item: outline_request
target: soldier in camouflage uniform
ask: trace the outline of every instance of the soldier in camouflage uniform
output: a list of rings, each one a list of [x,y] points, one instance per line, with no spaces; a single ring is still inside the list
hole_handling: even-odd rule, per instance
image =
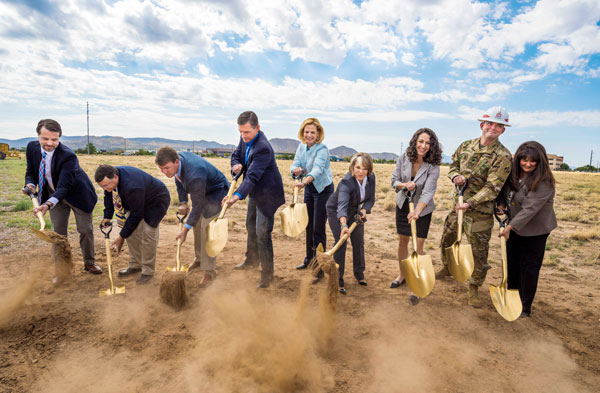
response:
[[[448,176],[456,186],[463,186],[467,178],[469,182],[464,192],[464,201],[462,205],[458,205],[458,196],[455,192],[455,211],[449,213],[445,220],[441,243],[441,253],[443,268],[435,274],[437,279],[450,275],[446,262],[445,248],[450,247],[457,239],[457,213],[459,209],[464,210],[464,218],[463,223],[464,233],[472,247],[474,262],[474,270],[469,281],[469,304],[474,307],[481,307],[481,301],[478,295],[478,289],[484,282],[487,270],[491,268],[487,262],[489,244],[493,223],[493,213],[495,200],[510,173],[511,167],[511,152],[502,145],[498,139],[508,125],[509,116],[507,111],[501,107],[492,107],[479,119],[482,135],[478,138],[463,142],[452,156],[453,161],[450,167]]]

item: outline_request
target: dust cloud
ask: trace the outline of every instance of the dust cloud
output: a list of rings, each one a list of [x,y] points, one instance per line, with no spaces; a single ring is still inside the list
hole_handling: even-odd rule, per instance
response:
[[[19,280],[15,280],[18,282],[13,287],[0,290],[0,328],[7,326],[11,319],[30,297],[37,281],[41,275],[43,270],[41,269],[35,269],[27,273]]]

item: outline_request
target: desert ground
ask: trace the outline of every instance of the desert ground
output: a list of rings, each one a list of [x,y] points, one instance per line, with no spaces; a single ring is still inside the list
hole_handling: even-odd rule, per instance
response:
[[[23,185],[25,160],[3,160],[0,164],[0,392],[482,392],[597,392],[600,381],[600,175],[558,172],[555,207],[560,225],[550,236],[531,318],[507,322],[496,312],[488,295],[489,284],[499,284],[501,276],[500,241],[492,236],[489,258],[492,268],[481,291],[485,301],[482,309],[472,309],[466,302],[466,286],[451,279],[438,280],[431,294],[415,306],[409,305],[407,286],[392,290],[388,286],[398,273],[394,202],[390,181],[394,165],[376,163],[377,201],[366,225],[366,288],[359,285],[346,271],[347,295],[339,297],[335,315],[322,305],[327,284],[309,285],[309,272],[294,270],[304,257],[304,236],[289,238],[283,234],[277,216],[274,230],[275,280],[269,289],[256,291],[260,271],[233,271],[233,266],[244,259],[246,202],[237,203],[229,212],[229,241],[217,260],[217,280],[207,289],[198,288],[201,274],[192,271],[185,280],[191,305],[178,312],[160,302],[159,286],[166,267],[175,265],[176,206],[177,196],[173,180],[162,175],[151,157],[81,156],[79,160],[91,179],[98,164],[135,165],[164,181],[170,189],[174,204],[161,224],[155,279],[148,286],[135,286],[135,278],[115,278],[116,284],[126,286],[126,294],[99,298],[98,292],[109,287],[103,234],[95,230],[97,263],[105,272],[98,276],[85,273],[72,217],[69,236],[74,262],[72,282],[55,288],[51,282],[54,272],[50,245],[32,234],[39,222],[32,216],[30,201],[18,191]],[[436,269],[441,265],[439,243],[443,220],[451,206],[447,167],[442,167],[431,230],[424,250],[432,256]],[[287,197],[291,201],[290,161],[279,161]],[[192,233],[181,248],[184,263],[193,262]],[[331,163],[336,185],[347,170],[347,163]],[[115,270],[127,267],[128,250],[112,258]],[[96,185],[100,201],[94,213],[96,227],[102,218],[102,192]],[[228,173],[228,159],[209,159],[224,172]],[[346,264],[351,267],[349,246]]]

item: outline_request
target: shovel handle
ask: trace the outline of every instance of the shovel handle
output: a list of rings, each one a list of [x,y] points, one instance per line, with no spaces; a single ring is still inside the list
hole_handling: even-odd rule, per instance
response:
[[[183,220],[187,217],[187,213],[185,214],[180,214],[177,210],[176,215],[177,218],[179,222],[180,227],[182,224],[183,226]],[[181,231],[181,228],[178,229]]]
[[[241,169],[237,174],[233,175],[233,179],[228,192],[227,195],[227,200],[229,200],[233,194],[236,186],[237,185],[237,181],[241,175],[243,171]],[[225,203],[222,207],[221,211],[219,215],[215,221],[218,219],[222,219],[224,216],[227,209],[227,204]]]
[[[33,192],[26,186],[24,187],[23,187],[22,191],[30,197],[32,201],[34,208],[38,208],[39,206],[38,197],[38,193],[34,192]],[[40,223],[40,231],[43,231],[45,227],[45,220],[43,216],[42,212],[38,211],[36,215]]]
[[[349,228],[348,233],[342,236],[339,240],[334,246],[334,247],[325,253],[326,254],[330,256],[332,256],[347,240],[355,228],[356,228],[358,224],[355,220],[355,222],[353,222]]]
[[[411,236],[413,245],[413,249],[416,253],[417,247],[417,235],[416,220],[411,220],[410,227],[411,225]],[[410,213],[414,213],[415,209],[414,204],[411,197],[411,199],[409,199],[409,211]]]
[[[109,239],[109,236],[112,230],[112,222],[107,222],[104,226],[101,224],[99,225],[100,229],[101,232],[105,235],[105,239]],[[109,230],[105,232],[105,228],[109,228]]]
[[[462,239],[462,231],[464,211],[460,209],[457,214],[458,218],[457,219],[458,223],[457,236],[457,240],[459,243]],[[465,178],[465,182],[462,187],[456,186],[456,188],[458,192],[458,204],[461,205],[463,204],[464,197],[463,199],[464,192],[467,187],[469,182],[469,178]]]

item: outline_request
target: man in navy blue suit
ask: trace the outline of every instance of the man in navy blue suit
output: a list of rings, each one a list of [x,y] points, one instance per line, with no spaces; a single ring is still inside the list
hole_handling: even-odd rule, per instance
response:
[[[216,257],[209,257],[206,252],[206,236],[205,231],[208,225],[219,213],[221,209],[221,201],[227,193],[229,187],[229,183],[223,174],[214,166],[205,159],[191,152],[182,152],[178,153],[170,147],[164,146],[157,151],[155,162],[168,178],[174,177],[180,204],[178,208],[178,213],[184,215],[190,213],[182,230],[176,237],[183,243],[186,239],[188,231],[193,228],[194,237],[195,259],[188,271],[198,268],[205,273],[199,287],[206,287],[216,276]],[[191,213],[188,204],[188,193],[191,197],[192,205]]]
[[[97,195],[89,178],[80,166],[76,155],[66,146],[61,143],[62,130],[59,123],[51,119],[44,119],[39,121],[36,130],[38,137],[38,141],[29,142],[26,152],[27,166],[25,177],[26,186],[31,192],[35,192],[35,187],[38,186],[40,203],[39,207],[34,209],[34,214],[41,211],[44,215],[49,211],[53,228],[56,233],[67,236],[67,232],[70,212],[74,212],[84,263],[84,270],[94,274],[101,274],[102,270],[95,263],[93,228],[92,212],[97,201]],[[57,277],[52,281],[57,283]]]
[[[142,272],[136,281],[137,284],[147,284],[153,277],[155,269],[156,253],[159,235],[159,225],[169,206],[170,200],[170,194],[164,183],[141,170],[130,166],[120,166],[100,165],[95,172],[95,180],[104,191],[104,218],[100,224],[104,226],[112,220],[114,214],[117,218],[117,224],[122,228],[119,234],[111,244],[119,253],[126,238],[127,240],[130,256],[128,268],[119,271],[119,276],[123,277]]]
[[[223,200],[229,207],[238,201],[249,196],[246,223],[247,233],[247,248],[245,261],[233,268],[237,269],[247,269],[261,265],[261,278],[257,288],[267,288],[271,283],[273,276],[273,248],[271,235],[274,223],[274,215],[279,206],[283,205],[285,201],[282,179],[277,166],[273,150],[265,134],[261,131],[257,116],[254,112],[249,111],[241,113],[237,120],[239,132],[241,137],[238,145],[231,158],[231,170],[236,174],[241,170],[244,174],[243,182],[229,200]]]

